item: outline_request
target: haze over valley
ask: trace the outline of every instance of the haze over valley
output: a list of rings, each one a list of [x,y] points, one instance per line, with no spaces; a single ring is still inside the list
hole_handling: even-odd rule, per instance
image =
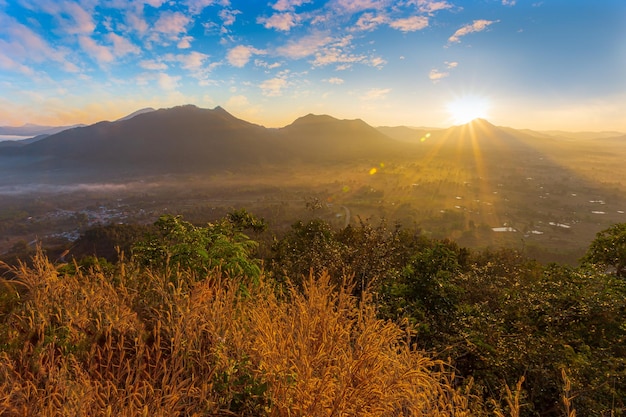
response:
[[[626,218],[626,173],[622,163],[626,155],[626,138],[623,134],[542,132],[495,126],[482,118],[444,129],[371,126],[362,120],[341,120],[328,115],[304,115],[283,128],[267,128],[237,118],[222,108],[204,109],[189,104],[168,109],[144,110],[116,121],[72,128],[34,140],[0,142],[0,185],[3,239],[0,246],[4,253],[21,240],[32,243],[38,240],[56,245],[75,240],[86,228],[109,223],[152,223],[163,213],[178,213],[198,223],[216,219],[232,208],[245,208],[267,219],[279,231],[304,216],[321,216],[339,228],[366,219],[381,219],[419,228],[432,237],[454,239],[470,248],[509,246],[545,261],[576,262],[597,232]]]

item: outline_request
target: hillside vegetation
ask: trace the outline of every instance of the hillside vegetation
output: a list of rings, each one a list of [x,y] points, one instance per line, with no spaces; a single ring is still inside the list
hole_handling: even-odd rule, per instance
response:
[[[241,209],[212,224],[194,225],[177,216],[163,216],[139,238],[135,227],[129,229],[134,239],[126,253],[110,259],[87,257],[66,263],[50,261],[40,249],[30,260],[8,268],[0,293],[0,415],[138,415],[401,416],[504,415],[525,416],[624,415],[626,392],[626,283],[623,272],[626,225],[617,225],[599,235],[580,266],[541,265],[510,250],[471,252],[448,240],[433,240],[414,230],[364,222],[338,230],[319,219],[298,222],[283,236],[268,236],[264,222]],[[114,235],[124,242],[124,229],[116,226]]]

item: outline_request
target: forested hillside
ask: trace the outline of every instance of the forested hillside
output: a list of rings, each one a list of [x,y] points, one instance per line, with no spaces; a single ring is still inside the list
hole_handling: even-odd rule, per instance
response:
[[[626,410],[626,282],[624,274],[626,225],[620,223],[598,234],[579,266],[542,265],[512,250],[470,251],[449,240],[431,239],[416,229],[367,221],[336,229],[317,217],[295,223],[288,232],[277,235],[262,220],[240,209],[213,223],[195,225],[178,216],[163,216],[149,227],[115,225],[91,230],[76,242],[83,254],[52,254],[39,249],[29,260],[6,266],[0,294],[0,414],[5,415],[429,415],[567,416],[580,415],[623,415]]]

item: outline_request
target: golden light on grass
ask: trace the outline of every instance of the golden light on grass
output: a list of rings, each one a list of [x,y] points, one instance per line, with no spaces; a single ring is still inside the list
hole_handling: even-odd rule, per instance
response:
[[[454,376],[441,361],[434,360],[408,343],[407,333],[396,324],[378,319],[371,295],[364,293],[360,300],[352,296],[350,278],[338,289],[327,274],[307,279],[302,290],[286,282],[286,291],[278,291],[272,279],[262,276],[258,286],[212,272],[203,278],[180,270],[167,275],[150,273],[130,263],[112,273],[95,270],[62,276],[41,253],[36,256],[33,267],[22,266],[13,269],[15,280],[2,282],[18,297],[1,330],[5,346],[0,356],[0,414],[4,416],[37,415],[202,416],[292,415],[427,416],[468,415],[468,395],[451,386]]]

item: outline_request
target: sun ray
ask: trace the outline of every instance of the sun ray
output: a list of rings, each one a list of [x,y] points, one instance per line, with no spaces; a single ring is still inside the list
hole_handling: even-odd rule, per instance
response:
[[[483,97],[471,95],[467,95],[458,98],[448,103],[447,110],[450,115],[452,123],[456,125],[465,124],[475,119],[480,118],[484,119],[488,117],[489,107],[490,109],[489,101]]]

